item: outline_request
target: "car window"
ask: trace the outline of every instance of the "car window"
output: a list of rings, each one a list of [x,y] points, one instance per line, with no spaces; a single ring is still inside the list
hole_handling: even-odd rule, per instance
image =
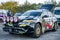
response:
[[[60,15],[60,10],[54,10],[54,14],[59,15]]]
[[[21,15],[22,16],[35,16],[33,17],[37,16],[40,16],[41,14],[41,12],[27,12]]]

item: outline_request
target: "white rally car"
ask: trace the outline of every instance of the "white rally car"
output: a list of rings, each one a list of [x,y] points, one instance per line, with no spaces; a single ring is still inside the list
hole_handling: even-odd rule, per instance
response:
[[[29,33],[33,33],[34,38],[35,37],[38,37],[47,30],[52,30],[52,29],[56,30],[57,28],[57,20],[54,16],[54,14],[47,10],[43,9],[38,9],[40,10],[30,10],[21,15],[20,17],[16,19],[16,17],[14,18],[15,17],[10,17],[9,21],[7,20],[5,20],[5,24],[4,22],[5,27],[3,27],[3,30],[10,33],[15,33],[20,34]]]

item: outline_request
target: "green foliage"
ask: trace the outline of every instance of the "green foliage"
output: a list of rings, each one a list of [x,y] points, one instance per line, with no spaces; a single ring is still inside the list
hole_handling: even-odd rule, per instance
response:
[[[9,9],[12,11],[13,14],[16,10],[15,9],[17,6],[17,2],[4,2],[6,3],[2,3],[0,6],[0,9],[10,10]]]
[[[38,9],[41,4],[42,3],[36,4],[37,3],[31,4],[27,1],[23,4],[25,5],[20,5],[19,7],[17,2],[7,2],[3,3],[0,5],[0,9],[10,10],[8,9],[10,9],[13,14],[17,12],[24,12],[28,10],[37,9]]]
[[[27,1],[23,4],[25,5],[20,5],[19,7],[17,2],[11,2],[13,1],[2,3],[1,2],[0,9],[10,10],[8,9],[10,9],[13,14],[17,12],[24,12],[28,10],[39,9],[42,4],[41,3],[37,4],[36,3],[32,4],[31,4],[26,0]],[[53,8],[53,9],[57,6],[60,6],[60,1],[58,5],[57,4],[57,2],[53,0],[50,1],[56,6]]]

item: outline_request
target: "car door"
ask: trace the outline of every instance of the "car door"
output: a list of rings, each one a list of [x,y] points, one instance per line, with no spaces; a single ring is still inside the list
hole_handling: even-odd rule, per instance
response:
[[[44,15],[42,17],[42,25],[46,27],[46,29],[50,29],[52,24],[51,17],[49,13],[48,12],[44,12]]]
[[[54,22],[53,18],[54,20],[53,13],[49,12],[48,13],[50,20],[50,24],[52,29],[54,25]]]

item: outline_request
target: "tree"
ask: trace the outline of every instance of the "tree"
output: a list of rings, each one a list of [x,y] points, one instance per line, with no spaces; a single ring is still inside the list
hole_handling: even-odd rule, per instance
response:
[[[16,3],[18,2],[4,2],[6,3],[1,3],[0,8],[1,9],[9,10],[9,9],[13,12],[11,13],[15,13],[14,7],[15,8],[16,8],[18,4]]]
[[[51,0],[51,2],[55,5],[57,5],[57,2],[55,0]]]
[[[60,1],[57,6],[55,7],[60,7]]]
[[[33,3],[35,4],[31,4],[27,1],[23,4],[25,5],[20,6],[19,5],[17,9],[18,11],[16,12],[26,12],[24,11],[35,9],[37,4]]]
[[[26,0],[26,1],[22,6],[21,4],[19,7],[17,2],[7,2],[3,3],[0,5],[0,9],[6,9],[6,10],[10,9],[12,13],[20,12],[24,12],[28,10],[37,9],[40,7],[41,3],[37,4],[36,3],[32,4],[31,4]]]

